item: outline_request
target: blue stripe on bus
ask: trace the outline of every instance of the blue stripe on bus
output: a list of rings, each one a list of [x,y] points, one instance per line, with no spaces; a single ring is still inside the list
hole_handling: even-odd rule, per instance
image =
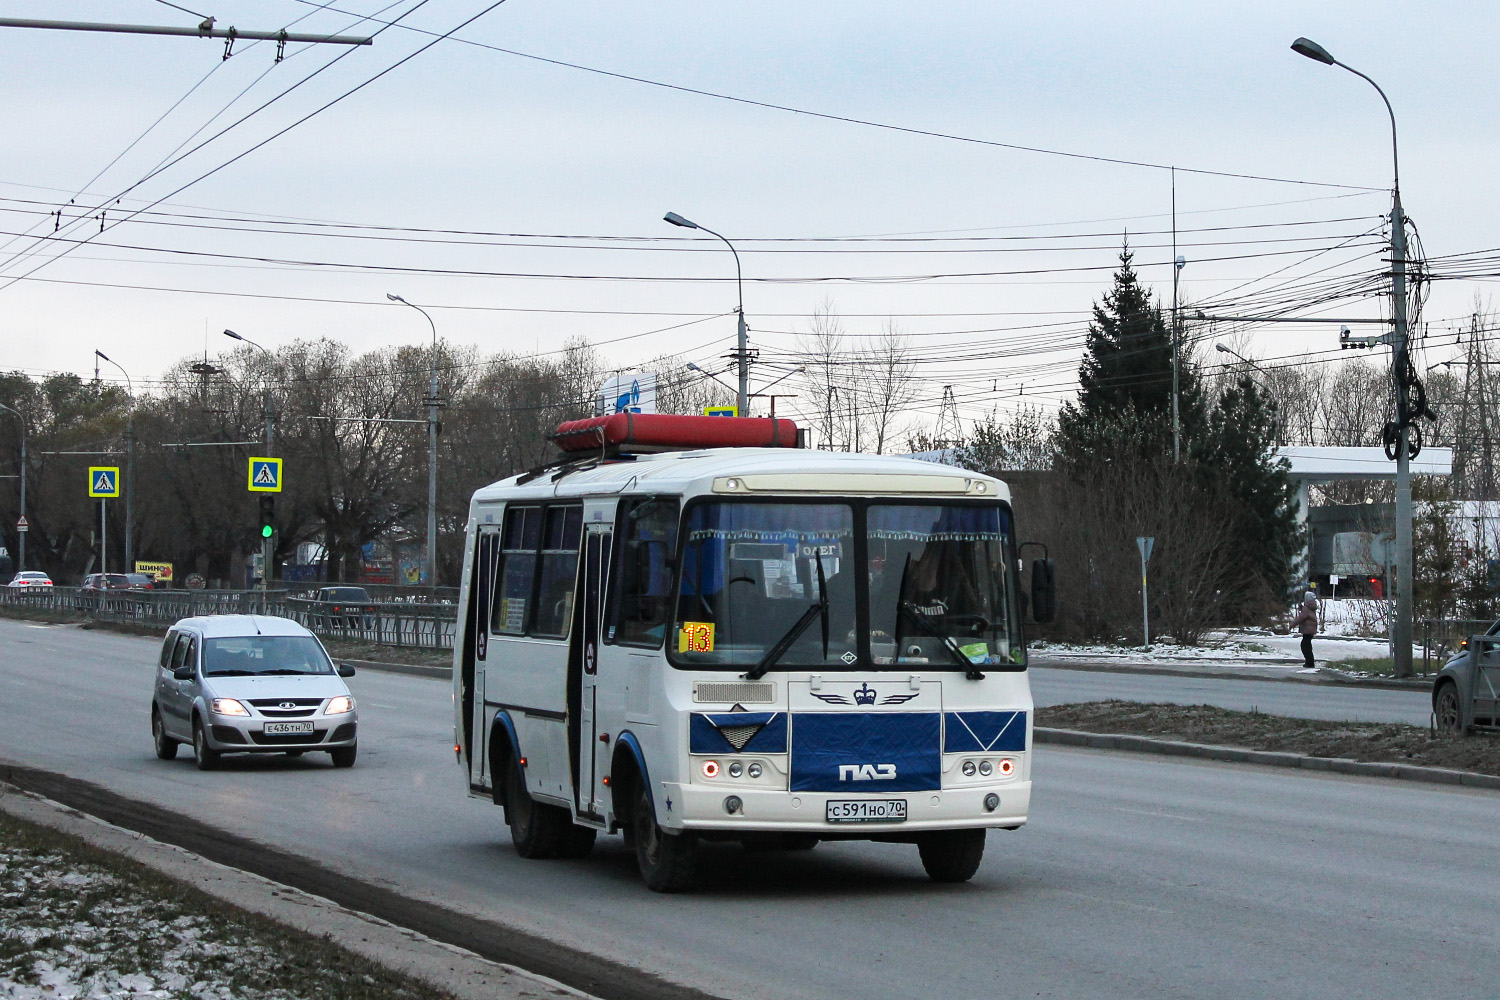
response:
[[[754,753],[785,753],[787,734],[786,717],[784,713],[724,713],[710,714],[694,713],[690,720],[690,752],[696,754],[732,754],[737,752]],[[761,727],[738,752],[722,733],[720,728],[731,728],[757,725]]]
[[[1026,750],[1027,713],[1023,711],[1001,712],[945,712],[945,729],[944,750],[948,753],[1021,752]]]

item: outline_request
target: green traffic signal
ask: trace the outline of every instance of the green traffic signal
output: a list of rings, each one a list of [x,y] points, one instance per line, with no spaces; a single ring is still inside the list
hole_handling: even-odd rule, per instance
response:
[[[274,531],[273,525],[268,524],[262,525],[261,533],[263,538],[270,538]]]

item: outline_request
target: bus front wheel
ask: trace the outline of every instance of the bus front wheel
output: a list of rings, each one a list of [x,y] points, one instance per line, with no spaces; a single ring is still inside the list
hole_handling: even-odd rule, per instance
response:
[[[648,791],[643,783],[637,792],[632,819],[633,840],[639,868],[645,885],[654,892],[671,893],[685,891],[692,886],[695,876],[698,852],[697,837],[691,833],[671,834],[663,831],[657,823]]]
[[[942,831],[923,834],[918,841],[919,853],[925,870],[932,881],[951,883],[968,881],[975,875],[982,859],[986,834],[984,829]]]

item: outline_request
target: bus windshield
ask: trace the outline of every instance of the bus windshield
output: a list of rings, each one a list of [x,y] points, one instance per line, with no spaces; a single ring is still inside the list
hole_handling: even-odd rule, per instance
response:
[[[737,666],[753,673],[797,667],[835,670],[886,665],[925,665],[932,669],[1021,669],[1025,663],[1012,602],[1009,509],[996,505],[707,502],[690,506],[685,522],[674,642],[668,647],[671,660],[681,666]]]

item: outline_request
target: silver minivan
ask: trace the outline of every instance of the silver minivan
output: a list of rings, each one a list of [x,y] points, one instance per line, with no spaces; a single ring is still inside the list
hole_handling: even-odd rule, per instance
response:
[[[297,757],[308,751],[328,751],[336,768],[353,766],[357,751],[357,705],[343,679],[354,674],[352,666],[334,664],[315,635],[291,619],[259,615],[222,615],[181,619],[169,629],[160,653],[151,711],[151,726],[157,757],[172,760],[182,742],[191,745],[198,769],[211,770],[224,753],[283,753]]]

